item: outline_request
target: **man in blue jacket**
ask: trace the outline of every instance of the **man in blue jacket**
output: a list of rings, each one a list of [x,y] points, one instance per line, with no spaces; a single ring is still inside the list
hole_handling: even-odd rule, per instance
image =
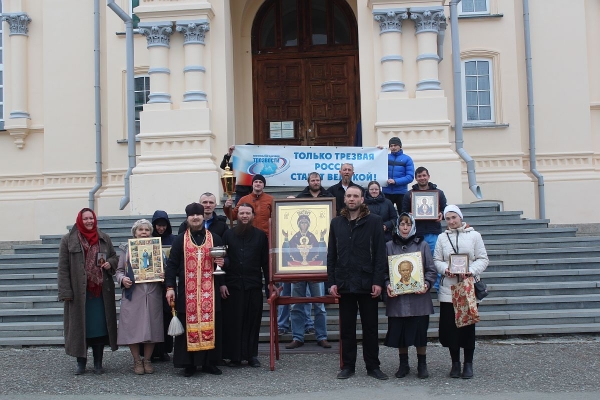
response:
[[[402,210],[403,197],[408,192],[408,185],[414,180],[414,164],[411,157],[403,153],[401,140],[397,137],[392,137],[389,141],[390,154],[388,156],[388,175],[387,186],[383,188],[383,192],[386,198],[396,205],[399,214]]]

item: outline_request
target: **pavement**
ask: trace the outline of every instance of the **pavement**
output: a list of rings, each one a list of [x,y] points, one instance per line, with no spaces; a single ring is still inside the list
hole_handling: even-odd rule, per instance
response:
[[[515,399],[550,400],[559,399],[596,400],[600,398],[600,335],[522,338],[502,340],[478,339],[474,362],[475,379],[468,380],[447,378],[451,363],[448,351],[435,342],[430,344],[427,356],[430,378],[422,380],[416,377],[416,355],[413,348],[409,351],[411,370],[410,375],[400,380],[393,376],[398,366],[397,350],[380,346],[381,369],[391,376],[388,381],[379,381],[366,375],[360,349],[356,375],[347,380],[339,380],[335,378],[339,368],[339,359],[335,349],[327,351],[310,342],[294,352],[283,351],[274,371],[269,370],[266,346],[262,346],[259,358],[264,365],[260,368],[243,367],[234,369],[222,366],[223,375],[216,376],[199,373],[187,379],[169,362],[154,363],[156,373],[151,375],[135,376],[132,370],[132,358],[127,348],[112,352],[105,350],[105,375],[96,375],[90,371],[80,376],[73,375],[75,359],[66,355],[61,347],[25,348],[0,348],[0,399],[38,399],[143,400],[187,398],[208,398],[216,400],[252,399],[257,400],[285,399],[290,400],[352,400],[409,398],[413,400],[456,397],[461,399]],[[92,365],[90,353],[88,368]]]

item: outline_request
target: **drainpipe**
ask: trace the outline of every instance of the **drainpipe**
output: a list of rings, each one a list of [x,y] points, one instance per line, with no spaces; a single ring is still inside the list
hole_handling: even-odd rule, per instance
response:
[[[523,0],[524,24],[525,48],[527,85],[529,134],[529,145],[530,167],[530,172],[536,177],[538,184],[538,197],[539,219],[545,219],[545,197],[544,178],[538,171],[536,167],[535,127],[534,100],[533,88],[532,67],[531,44],[530,35],[529,0]]]
[[[123,210],[128,204],[130,200],[130,178],[133,169],[136,165],[136,150],[135,146],[136,142],[135,133],[134,108],[135,107],[134,98],[134,56],[133,27],[132,18],[115,3],[115,0],[107,0],[107,6],[114,12],[124,21],[126,30],[126,65],[127,97],[127,122],[128,152],[129,166],[124,179],[124,186],[125,192],[120,202],[120,210]]]
[[[95,101],[95,120],[96,142],[96,183],[89,193],[89,208],[96,211],[95,204],[95,195],[102,186],[102,163],[101,140],[101,106],[100,83],[100,9],[99,0],[94,0],[94,57],[95,79],[94,89]]]
[[[468,181],[469,187],[477,199],[482,199],[482,195],[481,190],[476,181],[475,162],[463,147],[463,124],[462,101],[462,85],[460,51],[458,24],[458,16],[457,5],[462,0],[450,0],[450,20],[452,40],[452,55],[454,94],[455,134],[455,141],[456,151],[459,155],[466,163],[467,167]]]

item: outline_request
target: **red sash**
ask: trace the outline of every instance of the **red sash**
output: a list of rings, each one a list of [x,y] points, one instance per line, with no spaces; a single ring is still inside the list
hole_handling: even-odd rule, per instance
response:
[[[215,345],[215,322],[213,268],[213,263],[208,251],[213,245],[213,239],[211,234],[207,229],[205,242],[201,246],[196,246],[191,239],[189,228],[184,236],[185,291],[187,346],[187,351],[200,351],[214,349]]]

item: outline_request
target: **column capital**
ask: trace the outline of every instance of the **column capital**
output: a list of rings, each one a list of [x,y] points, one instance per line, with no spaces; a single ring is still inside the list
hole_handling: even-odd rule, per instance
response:
[[[185,21],[176,21],[176,30],[184,35],[184,45],[189,44],[200,44],[205,45],[205,40],[206,32],[210,31],[210,24],[208,20],[202,19],[203,20]]]
[[[19,12],[15,13],[2,13],[2,21],[6,21],[9,25],[9,36],[17,35],[28,36],[28,24],[32,21],[28,14],[24,12]]]
[[[172,26],[172,22],[154,22],[150,23],[141,23],[138,25],[139,33],[147,38],[147,48],[158,46],[163,47],[170,47],[170,36],[173,32]]]
[[[427,32],[431,32],[438,33],[446,28],[446,18],[443,7],[414,7],[409,9],[412,18],[415,22],[416,26],[416,34]]]
[[[391,32],[402,32],[402,20],[408,19],[408,13],[406,8],[399,8],[395,9],[383,9],[373,10],[373,13],[375,21],[379,22],[380,28],[380,34]]]

